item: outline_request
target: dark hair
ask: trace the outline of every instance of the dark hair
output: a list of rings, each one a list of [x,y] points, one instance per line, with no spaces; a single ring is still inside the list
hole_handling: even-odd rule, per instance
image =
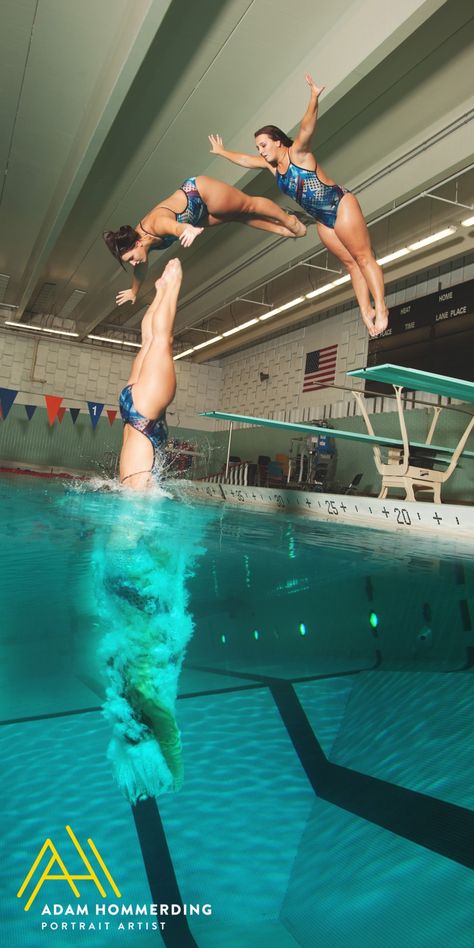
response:
[[[140,237],[137,231],[129,225],[123,225],[116,231],[109,231],[103,232],[103,238],[108,248],[112,254],[119,262],[121,266],[125,269],[124,265],[121,258],[123,254],[130,251]]]
[[[274,141],[281,141],[282,144],[289,148],[293,143],[293,139],[284,133],[279,127],[272,125],[266,125],[257,130],[254,134],[255,138],[260,135],[264,134]]]

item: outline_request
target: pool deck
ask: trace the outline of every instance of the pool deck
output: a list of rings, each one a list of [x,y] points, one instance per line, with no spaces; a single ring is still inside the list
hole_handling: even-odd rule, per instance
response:
[[[429,502],[409,502],[397,499],[384,499],[355,495],[322,493],[217,483],[202,481],[176,481],[167,483],[167,488],[175,495],[195,500],[223,502],[255,510],[261,509],[302,513],[324,521],[377,529],[435,535],[441,538],[474,541],[474,506],[435,503]]]

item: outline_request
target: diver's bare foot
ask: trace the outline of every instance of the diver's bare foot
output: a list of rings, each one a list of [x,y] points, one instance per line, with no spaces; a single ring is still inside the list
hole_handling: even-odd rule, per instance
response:
[[[288,227],[294,236],[298,237],[302,237],[306,235],[306,227],[294,214],[288,214]]]
[[[155,303],[159,304],[166,299],[174,298],[175,303],[176,302],[180,289],[183,276],[182,268],[179,259],[173,258],[167,263],[163,272],[160,277],[156,280],[155,285],[156,292]]]
[[[173,258],[167,263],[160,279],[165,286],[170,288],[172,287],[179,288],[181,284],[183,276],[182,267],[179,258]]]
[[[169,285],[177,281],[180,283],[183,277],[181,264],[178,258],[172,258],[166,265],[162,274],[157,279],[154,284],[156,292],[162,295],[167,285]]]
[[[163,280],[163,273],[157,279],[154,284],[155,290],[155,297],[153,303],[157,305],[163,297],[165,288],[165,284]]]
[[[388,324],[388,320],[389,310],[385,305],[381,310],[377,311],[376,310],[376,314],[374,323],[375,331],[375,335],[378,335],[382,333],[387,329]]]
[[[370,309],[365,313],[361,311],[361,317],[364,323],[368,330],[370,336],[373,337],[377,334],[376,333],[374,322],[376,313],[374,309]]]

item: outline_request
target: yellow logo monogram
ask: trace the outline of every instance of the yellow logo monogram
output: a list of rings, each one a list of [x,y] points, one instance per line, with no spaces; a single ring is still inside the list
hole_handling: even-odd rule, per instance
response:
[[[17,897],[21,898],[47,850],[51,853],[49,861],[33,891],[24,907],[25,912],[29,910],[43,884],[47,880],[62,880],[68,882],[75,896],[79,898],[80,894],[74,880],[89,880],[95,882],[101,896],[105,899],[106,893],[91,864],[70,826],[66,825],[66,830],[89,873],[76,875],[69,873],[65,865],[51,839],[47,838],[32,865],[22,885],[17,893]],[[120,898],[121,894],[92,839],[88,839],[87,841],[94,855],[116,896]],[[61,873],[49,874],[55,862],[60,866]]]

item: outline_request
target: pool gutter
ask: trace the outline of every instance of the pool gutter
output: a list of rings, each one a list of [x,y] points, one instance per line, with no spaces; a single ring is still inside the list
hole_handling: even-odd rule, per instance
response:
[[[183,481],[168,481],[167,487],[174,495],[194,500],[233,504],[244,508],[296,512],[324,521],[398,532],[409,532],[474,541],[474,507],[468,505],[438,504],[430,502],[409,502],[397,499],[380,499],[357,495],[333,494],[259,487],[252,487],[202,481]]]

